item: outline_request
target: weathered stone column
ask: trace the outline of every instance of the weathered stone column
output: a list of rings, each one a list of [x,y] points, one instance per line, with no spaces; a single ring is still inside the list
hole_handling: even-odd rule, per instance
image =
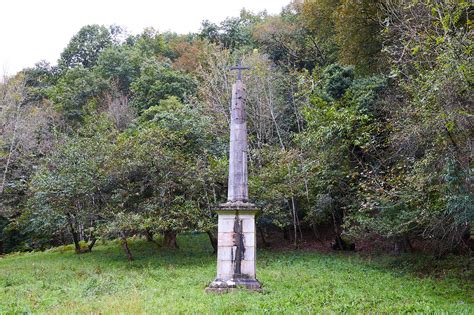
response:
[[[239,80],[232,86],[232,98],[231,115],[230,138],[229,161],[228,194],[228,202],[248,202],[248,185],[247,162],[247,152],[248,148],[247,139],[247,127],[245,107],[245,85]]]
[[[252,290],[261,290],[261,286],[256,277],[256,235],[255,218],[258,208],[253,204],[248,202],[248,186],[247,153],[248,148],[245,107],[245,86],[240,79],[233,85],[232,92],[229,163],[228,196],[227,202],[220,205],[216,211],[218,215],[218,243],[217,266],[217,277],[205,291],[210,292],[227,292],[239,287],[243,287]]]

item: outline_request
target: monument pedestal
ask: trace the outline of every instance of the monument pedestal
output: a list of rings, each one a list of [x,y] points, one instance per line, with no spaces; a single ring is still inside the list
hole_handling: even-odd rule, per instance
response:
[[[206,288],[206,292],[213,292],[222,293],[231,291],[240,288],[256,291],[261,291],[261,285],[256,278],[256,235],[255,216],[259,210],[254,204],[243,202],[229,202],[220,205],[216,211],[218,214],[218,240],[217,263],[217,278]]]

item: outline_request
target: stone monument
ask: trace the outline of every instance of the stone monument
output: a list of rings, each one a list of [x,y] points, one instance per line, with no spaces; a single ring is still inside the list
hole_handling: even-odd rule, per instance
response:
[[[245,109],[245,87],[241,79],[241,71],[250,68],[242,67],[240,63],[235,67],[231,67],[230,70],[238,70],[238,77],[236,83],[232,87],[231,119],[230,128],[229,170],[228,187],[228,195],[227,202],[220,205],[216,210],[218,219],[217,278],[206,288],[206,292],[227,292],[237,288],[244,288],[257,291],[261,290],[261,286],[256,277],[256,235],[255,218],[258,208],[253,204],[248,202],[248,187],[247,154],[248,149],[246,116]]]

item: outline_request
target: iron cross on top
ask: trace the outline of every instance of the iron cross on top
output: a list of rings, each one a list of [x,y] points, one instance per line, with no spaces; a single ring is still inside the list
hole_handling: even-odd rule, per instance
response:
[[[239,62],[237,66],[230,67],[229,70],[238,70],[238,75],[237,79],[240,80],[241,80],[242,69],[243,70],[250,70],[250,67],[243,67],[241,64],[241,60],[239,60]]]

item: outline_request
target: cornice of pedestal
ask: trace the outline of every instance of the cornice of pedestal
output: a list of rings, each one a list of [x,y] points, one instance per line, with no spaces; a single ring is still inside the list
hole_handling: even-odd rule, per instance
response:
[[[228,201],[225,203],[223,203],[213,210],[218,213],[235,213],[237,212],[242,214],[245,213],[249,213],[254,214],[260,211],[260,210],[255,204],[247,202],[239,201]]]

